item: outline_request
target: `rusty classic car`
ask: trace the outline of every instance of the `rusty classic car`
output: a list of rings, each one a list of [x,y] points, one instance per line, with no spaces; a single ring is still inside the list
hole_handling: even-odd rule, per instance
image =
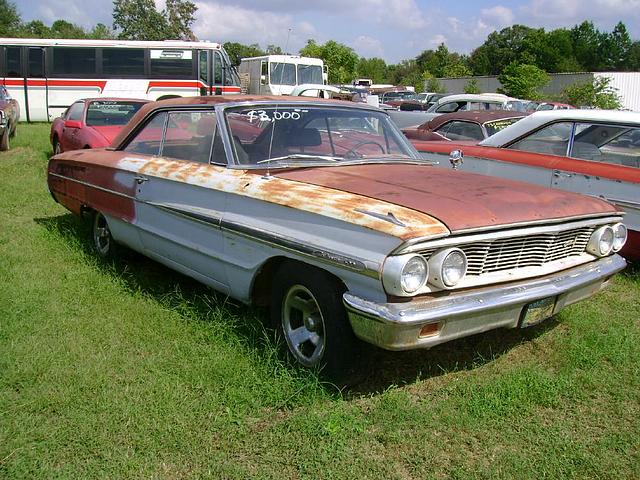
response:
[[[520,179],[543,186],[596,196],[611,202],[626,212],[625,223],[629,229],[629,238],[621,254],[630,260],[640,261],[640,113],[606,110],[559,109],[536,112],[503,129],[479,143],[475,141],[459,140],[448,142],[423,141],[415,138],[411,140],[415,147],[432,159],[433,152],[448,155],[455,149],[468,156],[458,168],[462,170],[510,179]],[[437,165],[450,168],[446,159]]]
[[[19,115],[20,111],[18,103],[15,99],[12,99],[7,90],[3,85],[0,85],[0,151],[7,151],[10,147],[10,138],[14,137],[17,131],[17,124],[19,120]]]
[[[625,231],[619,209],[599,199],[485,176],[440,169],[423,159],[382,110],[360,104],[298,97],[223,96],[173,99],[144,105],[106,149],[72,151],[51,157],[48,167],[48,186],[54,198],[72,212],[91,217],[94,247],[101,256],[112,256],[121,243],[243,302],[270,306],[272,322],[294,360],[306,367],[320,367],[331,378],[348,377],[363,357],[362,341],[390,350],[424,348],[492,329],[526,327],[541,322],[566,306],[598,292],[626,263],[616,252],[624,245]]]

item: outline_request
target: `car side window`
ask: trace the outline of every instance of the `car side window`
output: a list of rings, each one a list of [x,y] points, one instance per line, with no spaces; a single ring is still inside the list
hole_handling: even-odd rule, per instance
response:
[[[81,121],[84,110],[84,102],[76,102],[69,108],[68,113],[66,119],[68,120]]]
[[[451,103],[446,103],[440,106],[436,109],[436,112],[441,113],[451,113],[457,111],[460,107],[460,105],[456,102],[449,102]]]
[[[168,119],[162,151],[162,156],[202,163],[209,163],[216,123],[215,111],[198,111],[196,112],[171,112]]]
[[[571,158],[596,161],[618,165],[640,168],[640,129],[624,126],[593,124],[577,124],[571,154]]]
[[[163,134],[167,117],[167,112],[162,112],[155,115],[135,136],[124,149],[124,151],[146,155],[159,155],[161,151]]]
[[[482,140],[484,137],[481,127],[477,123],[462,121],[452,121],[442,126],[445,128],[438,129],[437,132],[451,140]]]
[[[509,149],[552,155],[562,156],[566,156],[569,142],[573,126],[573,122],[559,122],[547,126],[516,142],[508,146]]]

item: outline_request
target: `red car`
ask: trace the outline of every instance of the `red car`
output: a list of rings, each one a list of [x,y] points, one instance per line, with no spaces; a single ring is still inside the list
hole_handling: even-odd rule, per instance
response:
[[[465,157],[462,163],[453,161],[459,169],[482,174],[526,181],[551,188],[572,191],[606,199],[626,212],[624,222],[629,228],[629,238],[621,253],[628,259],[640,262],[640,113],[622,111],[565,109],[536,112],[482,141],[433,141],[411,140],[417,151],[448,154],[454,150],[460,150]],[[449,162],[441,161],[439,166],[449,167]]]
[[[410,127],[402,129],[403,133],[411,140],[440,141],[473,140],[480,141],[514,123],[528,114],[523,112],[504,110],[494,110],[488,111],[472,110],[470,111],[461,111],[440,115],[416,127]]]
[[[71,105],[62,116],[55,119],[52,124],[50,138],[54,154],[77,149],[100,148],[109,146],[114,138],[134,114],[148,101],[135,99],[105,98],[92,98],[79,100]]]

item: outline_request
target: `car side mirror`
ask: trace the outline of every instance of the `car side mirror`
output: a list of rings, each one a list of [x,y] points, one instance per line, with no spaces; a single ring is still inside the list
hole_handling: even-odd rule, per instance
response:
[[[82,127],[82,123],[80,121],[74,120],[65,120],[64,125],[65,128],[73,128],[77,129]]]
[[[462,151],[460,150],[454,150],[450,152],[449,160],[454,170],[458,169],[463,163],[463,158],[464,156]]]

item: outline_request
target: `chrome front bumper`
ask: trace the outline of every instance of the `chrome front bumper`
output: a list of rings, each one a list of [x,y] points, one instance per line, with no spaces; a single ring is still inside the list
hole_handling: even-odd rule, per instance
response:
[[[607,285],[609,278],[626,266],[625,260],[617,254],[593,262],[540,278],[458,292],[436,298],[427,298],[404,303],[377,303],[368,301],[346,292],[343,298],[353,330],[360,339],[389,350],[402,350],[431,347],[455,339],[502,327],[513,328],[518,326],[524,308],[534,301],[552,297],[556,299],[553,311],[554,315],[566,306],[591,296]],[[420,337],[421,328],[431,324],[439,324],[438,332]]]

